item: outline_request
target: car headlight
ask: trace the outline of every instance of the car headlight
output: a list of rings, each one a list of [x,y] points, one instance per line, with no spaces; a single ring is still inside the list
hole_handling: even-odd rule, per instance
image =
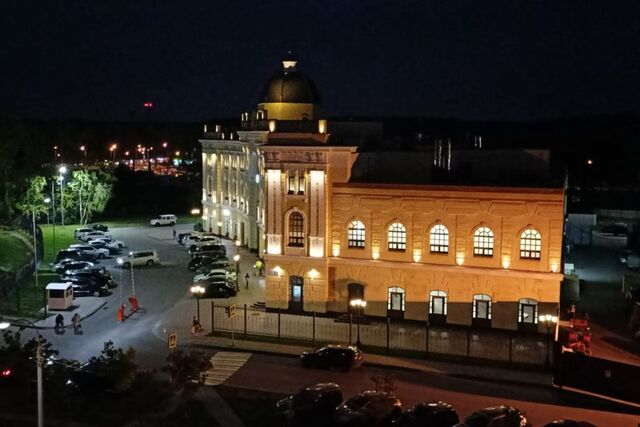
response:
[[[118,257],[117,259],[117,263],[120,265],[121,265],[125,262],[124,261],[122,258]]]

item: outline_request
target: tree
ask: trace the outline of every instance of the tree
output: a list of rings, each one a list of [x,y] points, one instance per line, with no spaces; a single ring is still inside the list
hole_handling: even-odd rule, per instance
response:
[[[201,352],[193,351],[188,354],[179,350],[170,353],[166,359],[168,363],[162,370],[169,374],[171,384],[175,390],[181,391],[183,396],[189,396],[196,390],[198,386],[204,384],[206,373],[212,366],[208,356]]]
[[[104,211],[107,203],[111,197],[113,177],[103,172],[97,171],[77,170],[73,172],[71,181],[67,186],[69,195],[65,194],[77,215],[78,220],[82,224],[86,224],[91,218],[96,213]]]
[[[105,380],[112,390],[116,391],[125,389],[129,386],[134,375],[137,370],[137,366],[135,362],[135,351],[131,348],[125,351],[120,348],[115,348],[113,341],[106,341],[99,356],[90,357],[86,369]]]
[[[47,184],[45,178],[41,176],[33,176],[27,180],[26,190],[22,195],[22,196],[16,204],[17,209],[25,215],[40,215],[38,214],[46,213],[48,208],[45,202],[45,195],[44,190]]]

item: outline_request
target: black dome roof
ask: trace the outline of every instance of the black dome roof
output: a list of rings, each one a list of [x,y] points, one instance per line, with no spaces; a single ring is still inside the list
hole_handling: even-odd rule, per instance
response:
[[[321,104],[320,96],[316,87],[312,80],[305,75],[295,70],[295,61],[293,65],[288,67],[286,63],[284,70],[272,77],[265,86],[261,95],[260,102],[275,102],[298,103]]]

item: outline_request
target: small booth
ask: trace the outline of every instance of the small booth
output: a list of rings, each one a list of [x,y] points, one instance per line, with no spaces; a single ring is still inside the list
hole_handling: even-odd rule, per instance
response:
[[[57,282],[53,282],[46,285],[47,297],[47,302],[49,310],[67,310],[73,304],[73,287],[71,282],[67,282],[61,283]]]

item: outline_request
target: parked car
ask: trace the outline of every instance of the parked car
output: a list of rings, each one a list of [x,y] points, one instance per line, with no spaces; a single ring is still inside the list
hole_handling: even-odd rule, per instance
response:
[[[111,274],[105,270],[92,268],[92,269],[71,270],[66,273],[61,279],[78,277],[76,278],[85,278],[94,280],[96,283],[105,285],[108,287],[115,287]]]
[[[363,360],[362,353],[356,346],[346,345],[327,345],[318,348],[311,352],[303,352],[300,358],[303,366],[309,368],[338,369],[346,372],[361,365]]]
[[[175,225],[177,221],[177,217],[175,215],[171,214],[163,214],[161,215],[160,215],[156,218],[150,220],[150,225],[155,227],[162,226],[171,226]]]
[[[80,244],[71,244],[68,249],[79,250],[84,253],[91,255],[95,258],[102,259],[110,255],[110,249],[97,247],[93,245],[87,244],[86,245]]]
[[[76,277],[64,276],[63,281],[72,283],[74,297],[87,296],[92,296],[96,297],[105,295],[108,291],[108,288],[106,284],[101,284],[92,279],[84,277]]]
[[[403,412],[400,417],[394,420],[392,424],[395,427],[451,427],[459,422],[459,418],[454,408],[450,404],[439,401],[433,402],[426,402],[418,404]]]
[[[90,232],[84,233],[80,235],[79,240],[83,242],[87,242],[91,240],[93,240],[99,237],[109,237],[103,232],[94,230]]]
[[[103,397],[114,393],[108,380],[94,372],[89,364],[85,364],[73,370],[69,371],[69,375],[66,381],[66,387],[74,393],[85,397],[89,396],[94,397],[99,396]]]
[[[501,405],[502,406],[489,407],[476,411],[465,418],[463,423],[457,424],[456,427],[531,427],[524,414],[517,409],[509,406]]]
[[[93,230],[95,230],[105,232],[106,232],[109,230],[108,226],[101,224],[94,224],[90,226]]]
[[[152,249],[148,249],[146,250],[142,250],[132,251],[126,256],[117,258],[117,263],[123,268],[128,268],[132,266],[137,266],[146,265],[150,266],[155,264],[159,264],[160,260],[157,251]]]
[[[120,250],[117,246],[110,244],[109,244],[103,240],[92,240],[88,242],[87,243],[87,244],[95,248],[104,249],[111,255],[111,254],[115,254],[120,252]]]
[[[103,241],[108,245],[106,246],[110,248],[113,247],[119,249],[121,249],[127,246],[122,240],[113,239],[112,237],[108,236],[102,236],[97,238],[90,241]]]
[[[229,272],[224,269],[213,269],[208,272],[196,275],[193,280],[194,283],[202,282],[207,281],[218,281],[231,278]]]
[[[323,427],[331,425],[334,415],[336,407],[341,404],[343,397],[340,387],[334,383],[320,383],[308,387],[304,387],[289,397],[282,399],[276,403],[276,410],[284,422],[289,427]]]
[[[219,257],[226,256],[226,250],[224,245],[216,244],[206,244],[199,247],[192,248],[194,250],[189,250],[189,254],[193,257],[204,255],[215,257]]]
[[[227,281],[218,281],[220,282],[207,283],[204,298],[228,298],[236,296],[237,292]]]
[[[189,247],[190,251],[196,247],[200,247],[206,244],[216,244],[221,245],[220,239],[218,237],[205,235],[205,236],[200,237],[199,240],[192,242]]]
[[[94,264],[90,262],[86,261],[75,261],[73,262],[67,263],[60,267],[56,268],[55,272],[61,275],[66,275],[69,271],[74,270],[79,270],[89,268],[94,266]]]
[[[216,259],[212,257],[208,256],[200,256],[191,259],[186,267],[190,270],[195,271],[203,267],[206,267],[214,263],[216,263]]]
[[[83,228],[78,228],[74,230],[74,238],[79,239],[79,238],[82,234],[94,231],[94,229],[87,227],[81,227]]]
[[[180,244],[184,244],[184,239],[192,235],[192,233],[178,233],[176,237],[176,239]]]
[[[401,401],[394,394],[370,390],[358,394],[350,398],[341,405],[337,407],[334,419],[334,426],[365,427],[391,426],[394,420],[400,417],[402,413]]]
[[[58,252],[55,259],[54,263],[58,262],[64,259],[68,259],[83,260],[92,259],[91,255],[81,253],[81,251],[77,250],[63,249]]]
[[[577,421],[566,419],[562,419],[564,420],[557,420],[547,424],[543,427],[598,427],[593,424],[583,421]]]

